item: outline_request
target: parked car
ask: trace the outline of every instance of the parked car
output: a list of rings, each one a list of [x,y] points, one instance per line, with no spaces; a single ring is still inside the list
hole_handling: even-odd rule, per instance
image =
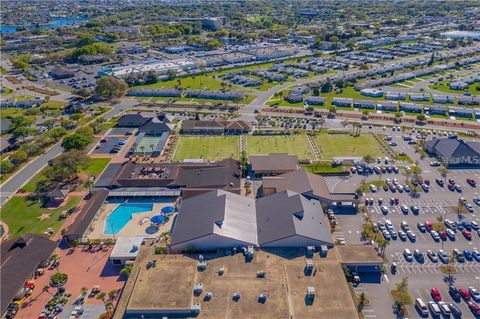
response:
[[[411,241],[415,241],[416,240],[416,236],[415,233],[410,230],[409,229],[406,233],[408,237],[409,237]]]
[[[442,179],[438,178],[435,180],[436,182],[440,187],[444,187],[444,181]]]
[[[473,254],[470,250],[466,249],[463,252],[463,254],[466,260],[471,261],[473,260]]]
[[[444,317],[448,318],[449,317],[450,317],[451,312],[449,307],[445,302],[441,301],[438,304],[439,307]]]
[[[466,229],[465,228],[462,232],[462,234],[467,240],[471,240],[472,239],[472,235],[471,232]]]
[[[476,187],[476,181],[472,179],[467,178],[466,181],[470,186],[475,187]]]
[[[449,287],[449,293],[453,300],[458,301],[460,301],[462,296],[461,295],[459,291],[455,286],[451,285]]]
[[[476,316],[479,316],[480,314],[480,306],[476,303],[468,300],[467,305],[472,313]]]
[[[448,263],[448,256],[446,252],[444,250],[440,249],[438,252],[438,256],[440,260],[444,263]]]
[[[447,229],[446,232],[447,236],[452,240],[455,240],[456,239],[456,235],[454,231],[451,229]]]
[[[441,301],[442,299],[440,292],[438,288],[432,288],[430,292],[433,299],[433,300],[437,301]]]
[[[404,214],[408,214],[409,210],[408,206],[404,205],[401,206],[401,210]]]
[[[473,202],[477,205],[480,206],[480,196],[478,197],[473,198]]]
[[[371,191],[371,192],[375,193],[377,191],[377,187],[375,185],[371,184],[370,183],[369,187]]]
[[[431,231],[430,232],[430,233],[434,241],[440,241],[440,237],[437,231],[433,230]]]
[[[409,262],[413,261],[413,255],[409,249],[405,249],[404,252],[404,256],[405,260]]]
[[[450,310],[453,317],[458,318],[462,316],[462,312],[458,306],[454,303],[449,303]]]
[[[471,299],[470,295],[468,290],[463,288],[461,288],[460,287],[459,292],[463,300],[468,301]]]
[[[433,318],[438,317],[441,315],[441,311],[438,305],[433,301],[429,301],[428,304],[428,308],[429,308],[431,313],[432,313]]]
[[[477,289],[476,289],[473,287],[469,287],[469,289],[468,287],[469,293],[471,297],[471,298],[477,302],[479,302],[480,300],[480,294]]]
[[[427,250],[427,255],[430,260],[435,263],[438,262],[438,258],[437,254],[433,251],[431,250]]]
[[[426,232],[426,228],[424,224],[419,222],[417,223],[417,227],[422,233],[425,232]]]
[[[425,227],[428,231],[432,231],[433,230],[433,226],[432,222],[428,221],[425,221]]]

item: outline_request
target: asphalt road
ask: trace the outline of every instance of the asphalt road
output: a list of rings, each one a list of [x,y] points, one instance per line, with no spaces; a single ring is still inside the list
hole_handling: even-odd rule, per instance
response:
[[[0,185],[0,206],[6,203],[9,198],[39,172],[43,168],[47,165],[49,161],[61,154],[64,150],[59,141],[44,153],[34,160],[30,162],[5,182]],[[107,120],[119,114],[132,106],[131,102],[123,102],[114,106],[110,106],[113,108],[102,116]]]

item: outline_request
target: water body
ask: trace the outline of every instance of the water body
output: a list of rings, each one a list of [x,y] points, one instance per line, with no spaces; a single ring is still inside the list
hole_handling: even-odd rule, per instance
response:
[[[27,30],[40,29],[50,29],[58,27],[76,24],[89,20],[86,18],[56,18],[58,19],[53,19],[50,23],[46,24],[36,25],[0,25],[0,32],[5,33],[12,33],[17,32],[17,27],[21,27],[27,29]]]

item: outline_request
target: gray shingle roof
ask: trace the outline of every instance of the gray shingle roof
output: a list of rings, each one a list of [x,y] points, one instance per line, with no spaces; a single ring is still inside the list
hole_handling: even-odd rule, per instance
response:
[[[314,200],[309,200],[305,197],[297,193],[289,191],[279,192],[266,197],[255,199],[220,190],[214,190],[182,201],[173,230],[171,245],[173,246],[193,241],[214,234],[218,236],[243,242],[247,245],[260,245],[270,243],[297,235],[312,240],[312,245],[325,243],[334,244],[324,217],[323,211],[319,202]],[[220,238],[218,245],[221,246]]]

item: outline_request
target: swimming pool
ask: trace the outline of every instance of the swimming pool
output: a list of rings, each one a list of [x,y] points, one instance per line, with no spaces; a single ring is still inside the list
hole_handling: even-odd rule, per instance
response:
[[[133,214],[138,213],[148,212],[153,210],[153,204],[151,203],[147,204],[143,203],[124,203],[119,205],[116,209],[112,211],[106,219],[104,227],[104,234],[109,235],[114,235],[118,234],[121,230],[131,219]]]

